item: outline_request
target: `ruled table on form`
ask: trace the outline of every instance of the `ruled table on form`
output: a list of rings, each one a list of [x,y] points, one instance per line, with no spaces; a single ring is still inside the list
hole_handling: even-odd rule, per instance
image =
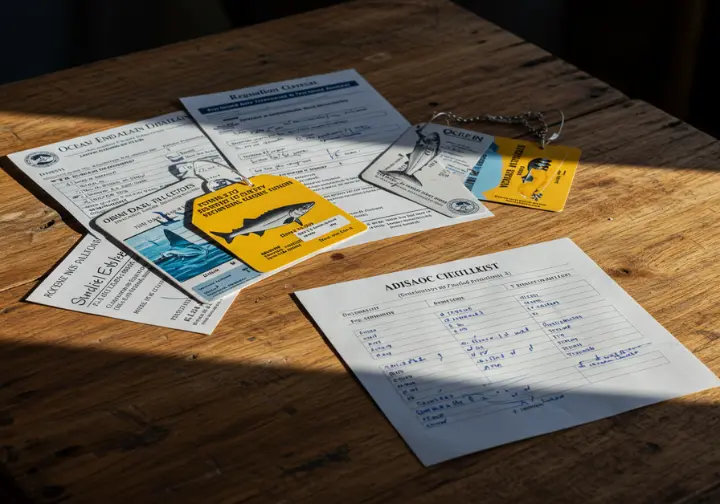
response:
[[[576,425],[717,385],[717,378],[628,295],[568,238],[495,254],[298,292],[298,298],[423,463],[430,464],[496,445]]]

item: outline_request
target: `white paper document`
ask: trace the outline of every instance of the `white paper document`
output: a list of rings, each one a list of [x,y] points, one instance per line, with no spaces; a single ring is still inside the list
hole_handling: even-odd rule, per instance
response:
[[[211,304],[201,304],[189,298],[106,240],[86,235],[64,259],[36,288],[28,297],[28,301],[75,311],[200,333],[211,334],[235,298],[230,297]]]
[[[353,69],[338,72],[224,92],[180,99],[184,105],[231,164],[248,176],[264,173],[277,174],[295,178],[368,225],[369,231],[347,243],[351,245],[453,224],[463,221],[493,216],[486,208],[469,216],[450,218],[362,181],[358,176],[371,162],[408,129],[409,123],[366,81]]]
[[[8,155],[10,160],[53,198],[61,204],[82,224],[94,232],[89,225],[93,218],[113,208],[159,190],[173,183],[188,179],[199,180],[206,193],[242,179],[235,169],[229,167],[212,144],[186,113],[179,111],[108,130]],[[158,222],[166,219],[158,215]]]
[[[298,292],[298,298],[401,435],[423,463],[429,465],[491,447],[589,422],[639,407],[718,386],[720,380],[641,307],[568,238],[493,254]]]
[[[13,154],[8,157],[36,183],[63,206],[82,224],[96,233],[91,224],[94,218],[119,205],[126,205],[140,197],[152,195],[171,185],[193,185],[202,189],[188,195],[187,199],[242,180],[237,171],[229,166],[212,144],[186,113],[178,111],[116,128]],[[212,254],[214,268],[234,259],[184,227],[182,212],[148,212],[159,231],[157,236],[148,234],[144,238],[157,254],[163,254],[167,259],[159,270],[170,278],[178,271],[202,276],[205,272],[193,267],[203,260],[198,254],[192,256],[188,251],[196,246],[189,243],[200,242]],[[67,282],[63,297],[33,297],[29,300],[66,308],[63,298],[71,299],[84,294],[84,285]],[[249,268],[241,268],[236,271],[235,281],[249,281],[260,274]],[[162,322],[170,319],[175,313],[174,309],[168,312],[154,311],[155,324],[176,327]],[[102,247],[111,257],[121,253],[113,244],[103,242]],[[106,315],[124,319],[123,311],[111,310]],[[142,207],[130,205],[128,212],[135,214],[144,211]],[[223,314],[231,304],[222,302],[217,309]],[[140,297],[136,295],[126,304],[141,303]],[[161,232],[166,229],[171,230],[173,240]],[[177,290],[173,296],[184,299],[186,295]],[[139,266],[143,277],[148,275],[146,268]],[[50,276],[60,276],[63,272],[55,270]],[[214,279],[204,278],[208,285]],[[160,310],[161,304],[155,303],[154,307]],[[207,301],[203,297],[196,295],[199,300]],[[172,291],[171,285],[163,288]]]

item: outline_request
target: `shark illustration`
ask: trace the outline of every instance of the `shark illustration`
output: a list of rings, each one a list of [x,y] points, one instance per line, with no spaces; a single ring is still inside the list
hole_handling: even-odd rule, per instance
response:
[[[245,219],[241,227],[228,232],[210,232],[214,235],[224,239],[229,245],[236,236],[247,236],[253,233],[261,237],[268,230],[283,226],[294,222],[302,226],[300,218],[304,215],[314,206],[315,202],[309,202],[289,205],[270,210],[253,219]]]
[[[156,219],[161,225],[166,226],[167,226],[175,222],[177,222],[177,220],[173,218],[162,212],[156,212],[152,212],[159,215],[164,220]]]
[[[407,161],[399,167],[392,166],[385,170],[386,173],[391,173],[405,176],[413,182],[422,185],[415,174],[420,171],[436,158],[439,152],[440,144],[440,138],[438,133],[434,132],[424,136],[420,130],[417,133],[419,137],[413,150],[407,156]]]
[[[158,264],[172,259],[187,260],[207,257],[208,253],[206,249],[183,238],[170,230],[165,229],[164,234],[170,244],[171,248],[160,255],[154,262]]]

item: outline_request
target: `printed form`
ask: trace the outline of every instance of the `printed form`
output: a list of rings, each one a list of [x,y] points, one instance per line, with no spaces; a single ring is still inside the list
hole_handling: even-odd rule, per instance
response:
[[[720,380],[654,319],[568,238],[499,253],[298,292],[297,296],[397,430],[425,466],[487,448],[597,420],[618,413],[718,386]]]
[[[338,72],[225,92],[185,98],[181,101],[215,145],[238,170],[249,176],[265,173],[293,177],[369,226],[368,232],[348,242],[348,246],[492,216],[491,212],[481,204],[480,211],[469,216],[448,217],[360,180],[359,174],[411,126],[373,87],[353,69]]]
[[[201,194],[242,179],[236,170],[232,169],[184,111],[172,113],[100,132],[9,155],[13,163],[70,212],[78,221],[89,229],[92,219],[117,206],[156,192],[174,183],[193,182],[202,187]],[[233,296],[206,306],[189,298],[105,239],[86,236],[28,297],[30,301],[66,309],[209,334],[213,330],[229,307]],[[183,217],[175,212],[154,212],[158,227],[172,231],[176,235],[174,243],[148,238],[148,244],[155,246],[158,254],[177,255],[177,259],[164,264],[186,267],[190,262],[182,256],[183,251],[196,248],[201,239],[183,227]],[[247,280],[256,277],[258,273],[245,268]]]

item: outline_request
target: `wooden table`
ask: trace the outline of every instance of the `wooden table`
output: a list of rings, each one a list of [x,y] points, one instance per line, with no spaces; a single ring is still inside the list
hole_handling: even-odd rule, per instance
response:
[[[645,103],[627,97],[575,67],[443,0],[357,2],[102,62],[0,87],[0,154],[38,146],[178,109],[177,97],[218,91],[354,67],[412,122],[425,121],[433,110],[504,113],[561,107],[568,119],[562,142],[583,148],[583,159],[565,212],[549,213],[491,204],[494,218],[323,254],[244,291],[213,335],[208,337],[53,309],[21,300],[79,238],[79,225],[62,219],[6,173],[0,173],[0,230],[4,241],[0,271],[0,460],[6,473],[30,499],[46,502],[137,503],[375,502],[720,503],[720,390],[710,391],[424,468],[289,296],[295,290],[473,256],[568,236],[709,367],[720,372],[719,212],[720,208],[719,142]]]

